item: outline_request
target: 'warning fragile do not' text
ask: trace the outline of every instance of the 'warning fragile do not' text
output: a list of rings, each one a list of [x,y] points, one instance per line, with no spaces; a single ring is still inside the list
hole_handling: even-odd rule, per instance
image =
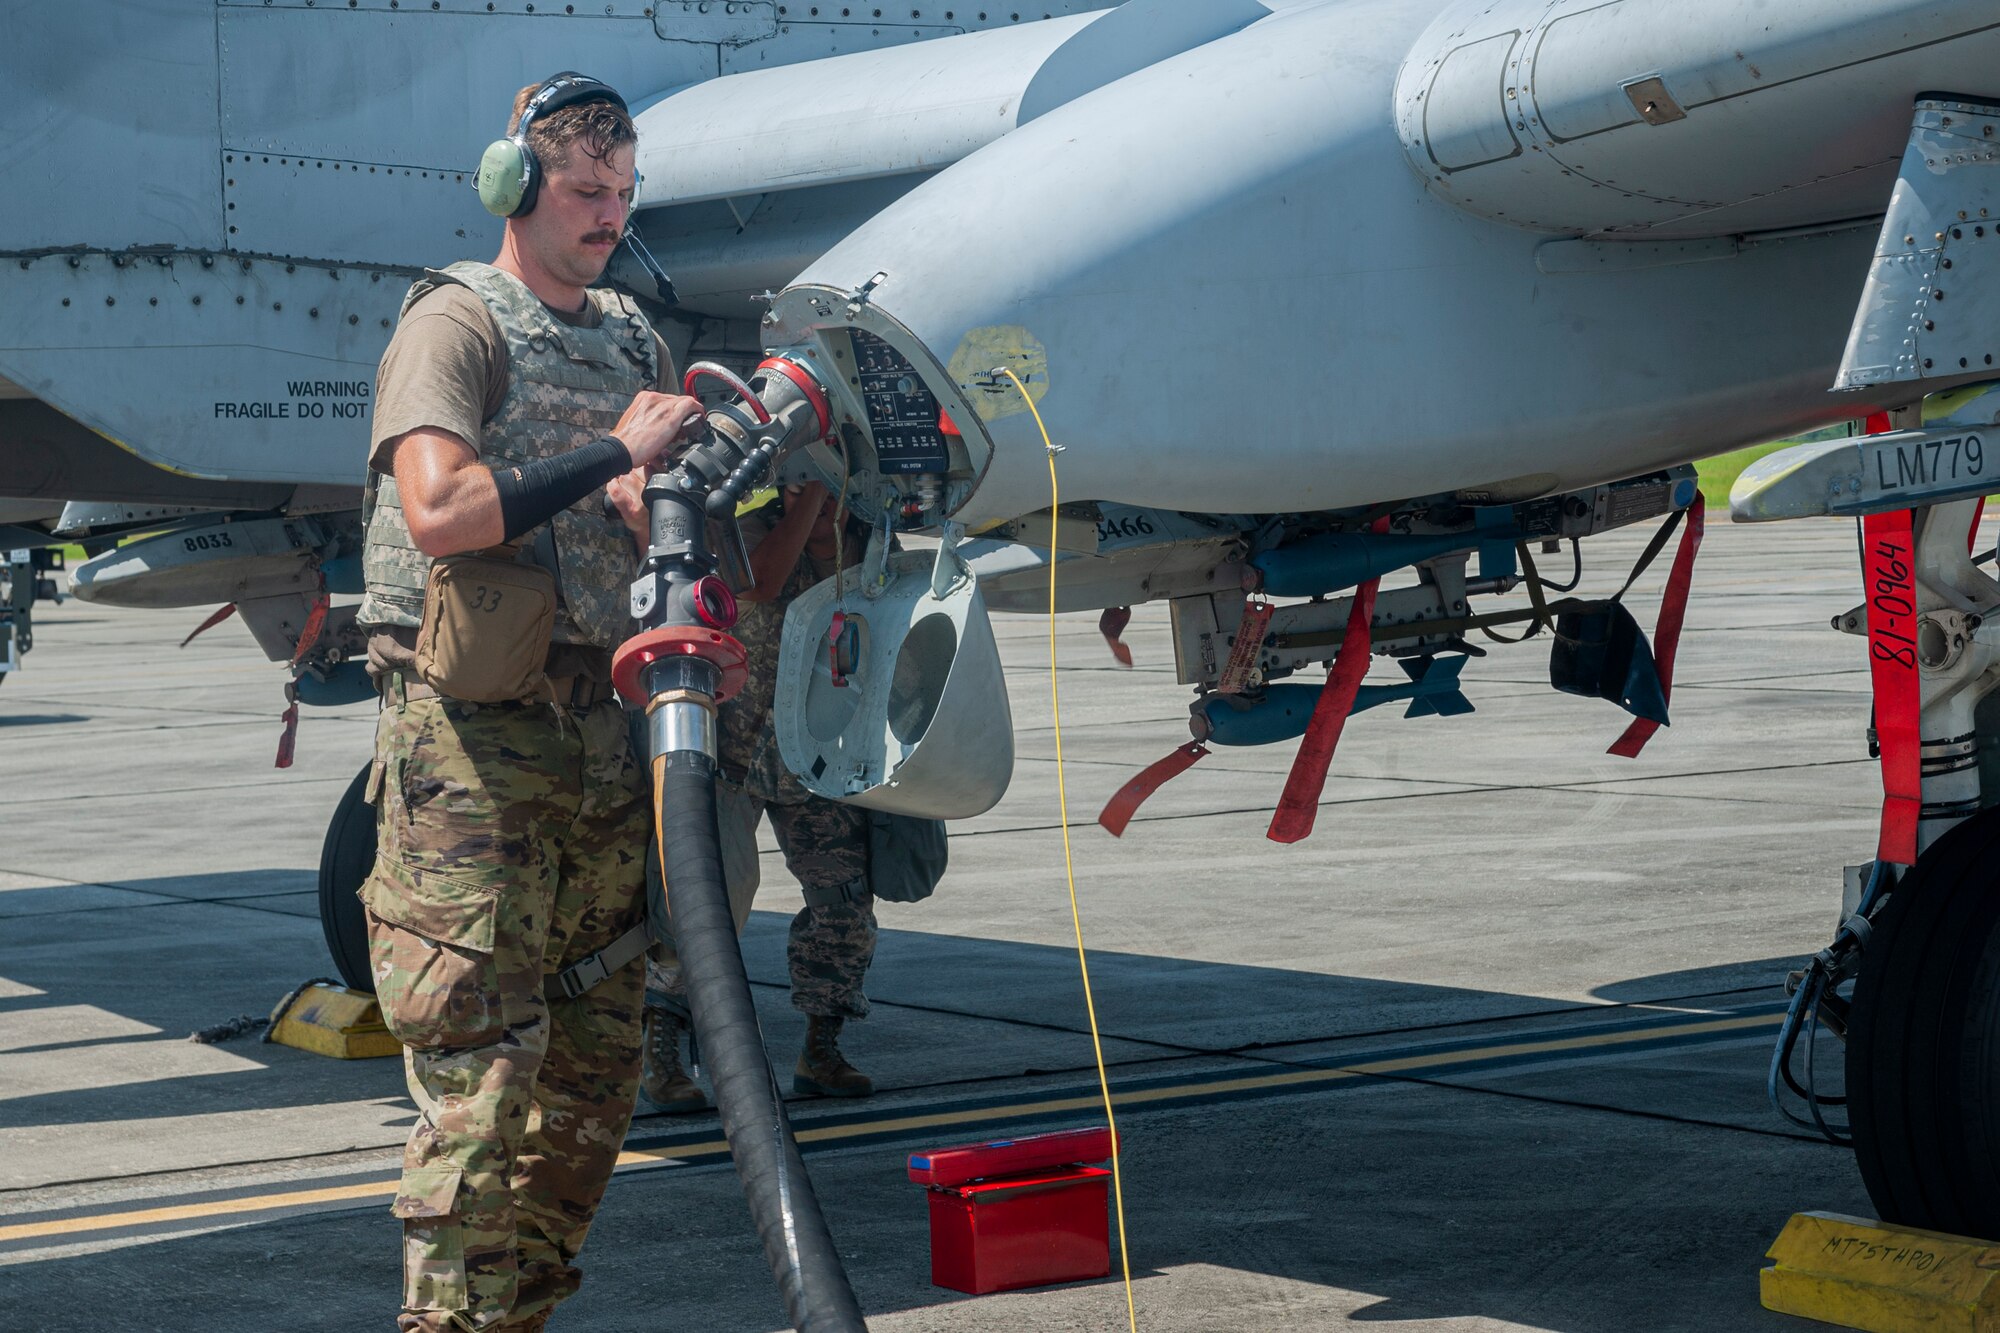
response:
[[[345,381],[294,380],[286,383],[288,397],[276,400],[215,401],[214,419],[248,421],[287,420],[366,419],[372,385],[367,380]]]

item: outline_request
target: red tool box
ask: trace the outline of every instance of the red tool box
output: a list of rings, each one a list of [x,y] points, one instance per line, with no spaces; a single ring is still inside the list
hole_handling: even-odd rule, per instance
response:
[[[959,1146],[909,1156],[909,1179],[927,1187],[931,1227],[933,1284],[974,1294],[1105,1277],[1110,1273],[1106,1195],[1111,1172],[1091,1164],[1111,1157],[1113,1137],[1106,1126]]]

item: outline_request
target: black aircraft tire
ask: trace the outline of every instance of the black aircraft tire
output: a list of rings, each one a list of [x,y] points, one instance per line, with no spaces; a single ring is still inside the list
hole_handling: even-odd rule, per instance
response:
[[[373,865],[376,852],[376,812],[364,799],[369,769],[365,766],[344,791],[328,827],[319,867],[319,911],[326,942],[338,974],[347,986],[372,994],[364,911],[357,893]]]
[[[1993,868],[2000,863],[2000,809],[1967,820],[1938,841],[1881,910],[1856,980],[1847,1054],[1847,1077],[1858,1167],[1876,1208],[1887,1222],[2000,1239],[2000,1193],[1993,1189],[1995,1145],[2000,1145],[2000,1084],[1991,1062],[2000,1048],[2000,900]]]
[[[1990,1021],[1981,1026],[1968,1043],[1958,1090],[1960,1116],[1969,1127],[1964,1160],[1966,1169],[1959,1178],[1962,1198],[1974,1200],[1990,1212],[2000,1198],[2000,1126],[1990,1108],[2000,1106],[2000,1021]],[[1971,1011],[1994,1015],[2000,1010],[2000,949],[1989,949],[1968,972],[1966,1002]],[[1986,1220],[1971,1229],[1983,1236],[2000,1234],[2000,1227]]]
[[[1884,1220],[1898,1221],[1923,1215],[1922,1198],[1915,1192],[1915,1161],[1902,1091],[1905,1079],[1910,1000],[1915,988],[1916,960],[1922,949],[1911,944],[1922,923],[1908,922],[1920,885],[1914,878],[1895,893],[1876,917],[1874,934],[1867,947],[1856,982],[1846,1055],[1849,1110],[1858,1167],[1868,1194]]]
[[[1893,1060],[1877,1071],[1872,1087],[1878,1098],[1897,1098],[1905,1139],[1899,1155],[1908,1155],[1910,1171],[1892,1186],[1912,1216],[1923,1217],[1925,1227],[1962,1234],[1970,1225],[1957,1200],[1953,1172],[1941,1169],[1943,1163],[1959,1157],[1952,1146],[1964,1136],[1956,1098],[1957,1066],[1963,1046],[1963,987],[1954,985],[1965,943],[1983,933],[1978,930],[1978,895],[1954,890],[1964,882],[1965,847],[1962,841],[1946,851],[1920,886],[1903,922],[1903,974],[1899,979],[1904,992],[1901,1071]],[[1893,1085],[1885,1086],[1884,1074],[1893,1076]]]
[[[1872,1200],[1885,1221],[1942,1229],[1944,1216],[1956,1210],[1940,1202],[1950,1197],[1929,1162],[1944,1150],[1936,1083],[1943,1019],[1935,980],[1948,966],[1942,926],[1963,875],[1968,840],[1985,841],[1969,823],[1935,845],[1880,913],[1857,980],[1848,1054],[1848,1072],[1858,1165]]]

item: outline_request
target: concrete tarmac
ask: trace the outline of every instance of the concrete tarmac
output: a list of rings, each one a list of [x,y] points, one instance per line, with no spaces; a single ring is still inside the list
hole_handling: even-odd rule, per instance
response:
[[[1717,520],[1698,564],[1668,729],[1634,762],[1603,753],[1627,720],[1613,705],[1550,691],[1545,642],[1494,650],[1464,670],[1473,716],[1406,720],[1384,707],[1349,723],[1309,841],[1285,847],[1263,837],[1294,747],[1218,751],[1153,797],[1122,840],[1090,822],[1131,773],[1187,739],[1163,605],[1139,607],[1127,636],[1138,665],[1118,668],[1086,615],[1060,619],[1062,739],[1075,870],[1105,1051],[1126,1145],[1124,1191],[1139,1328],[1159,1331],[1297,1329],[1386,1322],[1424,1330],[1757,1330],[1796,1326],[1756,1304],[1761,1254],[1793,1210],[1869,1211],[1850,1154],[1795,1131],[1765,1105],[1763,1076],[1787,970],[1827,941],[1839,910],[1841,865],[1870,856],[1880,783],[1865,748],[1869,690],[1862,643],[1827,626],[1859,599],[1853,526],[1832,521],[1739,529]],[[332,973],[317,918],[316,867],[327,816],[372,746],[372,705],[306,713],[293,769],[273,771],[283,677],[233,620],[176,650],[206,611],[118,612],[72,602],[37,611],[37,646],[0,698],[0,1328],[42,1332],[387,1330],[397,1302],[398,1229],[386,1206],[412,1111],[396,1060],[338,1062],[246,1038],[197,1046],[188,1032],[269,1008],[295,984]],[[999,619],[1019,752],[1012,789],[992,812],[953,828],[951,875],[930,902],[884,905],[870,1016],[845,1043],[883,1091],[863,1103],[796,1102],[792,1109],[856,1287],[877,1331],[1123,1328],[1124,1292],[1113,1280],[976,1298],[930,1286],[925,1196],[903,1173],[911,1150],[1102,1120],[1063,871],[1045,621]],[[582,1260],[587,1284],[551,1325],[558,1330],[773,1330],[783,1318],[712,1116],[641,1115]],[[784,990],[783,929],[799,898],[767,841],[764,882],[744,945],[774,1060],[788,1070],[804,1029]],[[1584,591],[1615,591],[1644,540],[1644,532],[1590,542]],[[1650,631],[1664,558],[1630,600]]]

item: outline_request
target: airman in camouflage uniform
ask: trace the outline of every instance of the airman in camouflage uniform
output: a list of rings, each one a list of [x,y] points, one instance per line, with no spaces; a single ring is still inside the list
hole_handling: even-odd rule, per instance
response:
[[[700,421],[698,403],[653,390],[675,378],[657,336],[628,297],[591,287],[623,223],[632,186],[633,131],[624,110],[598,98],[533,122],[543,156],[542,194],[533,218],[511,217],[495,264],[458,263],[418,280],[383,361],[364,509],[366,594],[358,614],[383,699],[369,791],[378,816],[378,859],[360,894],[367,909],[371,973],[387,1027],[404,1044],[408,1089],[418,1109],[393,1210],[405,1229],[402,1331],[535,1333],[582,1279],[574,1263],[613,1168],[638,1094],[644,971],[630,962],[644,949],[644,854],[650,827],[650,787],[609,680],[611,651],[627,636],[643,473]],[[559,610],[543,665],[548,679],[521,699],[479,704],[449,696],[450,676],[419,677],[414,650],[433,558],[500,546],[553,572]]]
[[[581,1276],[573,1265],[622,1143],[636,1094],[642,973],[629,966],[577,998],[544,998],[546,973],[607,946],[640,918],[643,841],[649,824],[647,779],[626,743],[623,711],[612,702],[571,713],[571,725],[555,725],[546,704],[475,704],[435,697],[395,701],[394,686],[378,725],[378,863],[366,886],[372,975],[387,1025],[406,1048],[407,1082],[418,1111],[393,1212],[405,1222],[406,1329],[534,1328],[538,1323],[494,1323],[508,1313],[536,1318],[576,1289]]]
[[[769,818],[788,869],[800,885],[806,902],[790,924],[787,953],[792,1003],[809,1017],[807,1041],[794,1072],[795,1091],[843,1097],[868,1096],[874,1085],[840,1053],[837,1041],[843,1023],[869,1013],[862,985],[876,946],[877,926],[868,879],[868,825],[865,811],[812,795],[783,767],[771,722],[784,613],[796,597],[835,572],[831,513],[821,513],[804,551],[775,594],[763,600],[742,599],[734,633],[747,652],[749,669],[746,687],[720,709],[718,756],[724,780],[719,808],[732,903],[740,930],[757,886],[754,830],[760,816]],[[647,1098],[667,1110],[701,1106],[702,1095],[682,1069],[679,1052],[686,1011],[677,966],[670,960],[648,963],[646,1081]],[[776,502],[740,520],[753,554],[779,527]],[[841,553],[851,564],[859,559],[866,534],[850,525]],[[786,497],[789,503],[832,509],[820,487]]]

